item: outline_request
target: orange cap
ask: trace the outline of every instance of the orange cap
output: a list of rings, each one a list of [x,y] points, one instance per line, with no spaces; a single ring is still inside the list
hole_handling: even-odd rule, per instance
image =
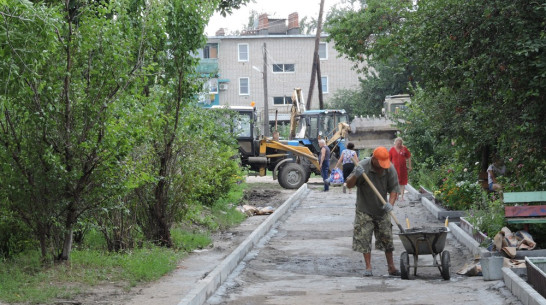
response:
[[[375,149],[373,153],[373,157],[377,159],[381,167],[386,169],[390,167],[390,162],[389,153],[385,147],[381,146]]]

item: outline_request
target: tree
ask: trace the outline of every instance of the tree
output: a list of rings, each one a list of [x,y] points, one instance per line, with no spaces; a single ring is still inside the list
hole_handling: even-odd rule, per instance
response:
[[[546,130],[534,127],[545,123],[546,111],[544,100],[546,68],[546,59],[541,54],[546,46],[544,5],[531,1],[513,2],[500,0],[486,3],[462,3],[455,1],[441,1],[423,2],[407,23],[402,33],[406,39],[402,47],[403,51],[415,65],[415,71],[421,78],[421,83],[427,95],[440,97],[427,108],[431,121],[439,121],[450,128],[437,128],[438,132],[460,143],[467,143],[470,150],[479,151],[488,147],[502,155],[524,159],[530,155],[542,159],[545,145]],[[516,146],[512,139],[518,139]]]
[[[302,34],[310,35],[314,33],[315,32],[317,28],[318,20],[314,18],[306,16],[299,21],[299,24]]]
[[[397,35],[401,30],[403,23],[412,5],[412,1],[386,0],[371,0],[364,3],[358,11],[350,10],[334,10],[325,24],[325,31],[330,34],[328,40],[335,40],[335,49],[357,63],[363,63],[360,67],[364,74],[368,73],[370,67],[374,67],[376,62],[385,63],[396,58],[399,62],[399,68],[403,70],[405,57],[403,57],[398,46],[401,41],[397,41]]]
[[[196,70],[199,59],[192,56],[201,47],[205,44],[204,28],[215,9],[215,3],[198,0],[170,1],[165,7],[165,38],[157,41],[153,57],[159,59],[155,72],[160,77],[154,77],[147,86],[150,88],[149,96],[143,97],[149,110],[144,121],[150,133],[141,146],[142,155],[136,156],[143,161],[144,175],[151,178],[137,189],[138,204],[147,210],[141,213],[140,223],[147,238],[159,245],[172,247],[170,230],[174,222],[191,209],[197,198],[204,204],[227,193],[226,187],[235,181],[230,178],[236,176],[236,161],[229,158],[237,153],[224,142],[216,140],[207,141],[202,139],[210,139],[210,134],[218,131],[218,120],[210,119],[209,123],[201,122],[206,116],[197,114],[197,109],[190,107],[202,89],[202,81]],[[219,177],[196,177],[200,174],[192,165],[198,164],[201,171]],[[218,163],[208,165],[204,160]],[[204,183],[193,184],[193,179]],[[210,191],[218,192],[215,196],[211,196]],[[222,148],[224,152],[218,152],[216,148]],[[216,143],[222,144],[217,147],[211,147]],[[198,128],[208,126],[203,130]]]
[[[163,223],[166,204],[169,200],[170,175],[177,172],[174,155],[179,153],[182,111],[202,85],[195,78],[196,59],[189,55],[204,43],[203,28],[214,9],[224,11],[247,1],[157,1],[125,0],[104,2],[74,1],[35,3],[8,0],[1,8],[1,56],[0,71],[2,82],[0,129],[0,157],[2,161],[0,190],[2,207],[28,225],[40,242],[42,255],[45,259],[51,245],[57,247],[59,260],[69,260],[77,220],[99,209],[107,210],[119,204],[118,198],[126,196],[129,190],[155,178],[154,201],[149,211],[158,225],[152,235],[163,244],[169,245],[168,223]],[[126,181],[132,165],[131,159],[141,146],[145,133],[142,126],[152,126],[151,147],[157,158],[146,168],[154,167],[157,174],[153,176],[140,176],[138,181]],[[143,118],[142,111],[157,110],[146,124],[133,118]]]
[[[346,110],[350,116],[381,115],[381,110],[386,96],[391,95],[409,93],[408,82],[409,75],[403,72],[399,72],[395,61],[388,64],[377,63],[374,71],[370,71],[365,79],[360,79],[360,87],[355,90],[341,90],[335,93],[329,102],[329,107],[336,108],[341,108]]]
[[[239,9],[242,5],[247,5],[245,4],[252,0],[220,0],[216,10],[221,13],[224,17],[227,15],[232,13],[234,8],[235,9]],[[210,3],[214,3],[217,1],[210,1]]]
[[[545,129],[536,127],[544,125],[546,109],[544,101],[546,66],[546,58],[542,55],[546,44],[544,4],[531,1],[512,2],[504,0],[474,3],[451,0],[420,1],[416,7],[405,1],[368,1],[368,6],[356,11],[350,11],[329,21],[326,28],[332,35],[338,49],[357,62],[368,62],[372,68],[379,62],[385,63],[391,59],[396,59],[398,71],[406,71],[419,87],[420,93],[412,101],[413,107],[401,128],[410,134],[417,136],[417,130],[429,130],[429,136],[448,148],[453,143],[451,151],[455,150],[460,162],[468,162],[493,151],[505,156],[511,156],[529,165],[530,172],[544,159]],[[427,111],[427,116],[423,117],[413,111]],[[411,138],[408,144],[417,139]]]
[[[132,44],[141,45],[132,38],[139,37],[141,42],[148,39],[145,29],[137,34],[127,21],[127,2],[120,1],[107,3],[65,1],[48,6],[17,1],[9,1],[4,8],[2,27],[3,45],[1,74],[3,79],[2,116],[0,120],[0,132],[3,183],[0,187],[5,198],[4,205],[14,212],[32,228],[41,244],[42,256],[46,257],[50,237],[60,248],[58,259],[68,260],[72,246],[74,228],[81,215],[101,205],[104,200],[116,193],[119,185],[116,173],[130,145],[119,145],[125,141],[108,133],[109,126],[120,114],[116,105],[120,99],[127,98],[125,91],[137,78],[136,72],[142,67],[142,52],[134,52]]]

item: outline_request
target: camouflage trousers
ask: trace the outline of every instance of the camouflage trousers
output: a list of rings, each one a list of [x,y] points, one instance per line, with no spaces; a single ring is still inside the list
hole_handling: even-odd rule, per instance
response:
[[[352,247],[354,251],[365,253],[370,253],[371,251],[372,236],[374,233],[376,238],[375,245],[376,249],[385,251],[386,252],[390,252],[394,251],[392,231],[392,226],[389,214],[385,214],[382,216],[372,216],[357,210],[355,215],[353,241]]]

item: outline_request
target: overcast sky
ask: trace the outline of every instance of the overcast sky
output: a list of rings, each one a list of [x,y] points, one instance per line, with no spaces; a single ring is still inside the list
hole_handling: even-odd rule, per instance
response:
[[[320,0],[252,0],[247,5],[229,15],[225,18],[217,13],[212,17],[206,29],[206,34],[212,37],[219,28],[225,28],[227,33],[242,29],[248,23],[248,19],[251,10],[257,11],[259,14],[266,13],[272,18],[284,18],[288,19],[288,15],[297,11],[300,20],[305,16],[318,18],[320,7]],[[331,7],[336,4],[344,2],[343,0],[325,0],[323,18]]]

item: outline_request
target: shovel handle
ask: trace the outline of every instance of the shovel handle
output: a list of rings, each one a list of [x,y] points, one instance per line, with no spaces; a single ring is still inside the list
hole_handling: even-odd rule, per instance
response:
[[[375,186],[371,181],[365,172],[362,175],[363,177],[370,186],[374,192],[380,200],[381,201],[383,205],[389,204],[391,203],[387,203],[383,197],[381,195]],[[402,233],[406,232],[405,231],[398,221],[396,217],[392,211],[389,214],[395,222]]]

